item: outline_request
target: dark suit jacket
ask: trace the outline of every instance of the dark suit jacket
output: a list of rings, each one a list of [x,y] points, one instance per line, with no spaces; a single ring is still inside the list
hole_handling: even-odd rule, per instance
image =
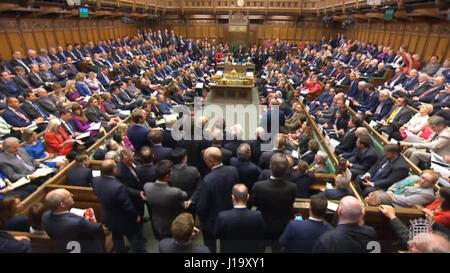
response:
[[[203,183],[199,172],[197,168],[189,166],[183,163],[172,166],[171,178],[169,183],[172,187],[176,187],[186,192],[188,196],[188,199],[192,201],[193,203],[197,203],[199,199],[202,183]]]
[[[173,221],[183,210],[183,201],[187,200],[188,196],[187,193],[176,187],[172,187],[166,183],[146,183],[144,187],[144,191],[147,197],[147,203],[148,203],[152,220],[153,229],[157,232],[156,235],[157,239],[169,237],[171,236],[171,226]]]
[[[339,145],[337,145],[335,151],[340,153],[351,152],[353,149],[355,147],[357,138],[355,134],[356,129],[354,128],[352,128],[348,130],[341,139]]]
[[[309,198],[311,194],[310,191],[310,187],[314,180],[314,174],[305,174],[299,171],[292,171],[290,174],[289,180],[297,185],[297,189],[296,196],[298,198]]]
[[[137,218],[138,214],[130,199],[129,195],[127,194],[126,187],[115,178],[113,177],[100,176],[93,179],[93,190],[102,206],[103,219],[102,223],[103,223],[114,232],[118,232],[120,234],[131,234],[136,233],[139,229],[137,223]]]
[[[44,78],[43,80],[41,76],[40,78],[39,72],[37,77],[32,71],[30,74],[29,72],[29,77],[30,83],[32,87],[36,88],[40,86],[44,86],[45,85]]]
[[[73,249],[67,249],[68,242],[75,241],[80,243],[80,249],[81,253],[99,253],[104,252],[104,241],[102,241],[103,236],[104,236],[102,227],[97,223],[88,222],[85,218],[72,213],[56,214],[50,211],[46,211],[42,217],[42,224],[44,229],[52,240],[53,239],[61,252],[69,252]]]
[[[23,240],[19,241],[15,240],[14,237],[7,232],[3,231],[0,231],[0,253],[32,253],[33,249],[31,245],[31,242],[27,240]]]
[[[151,146],[151,142],[148,138],[148,134],[150,133],[150,129],[144,126],[140,125],[133,125],[128,129],[128,133],[127,134],[130,141],[133,145],[135,149],[135,151],[140,152],[141,148],[145,146]]]
[[[388,99],[383,105],[381,108],[380,112],[377,114],[375,114],[376,109],[378,106],[380,102],[378,102],[378,103],[374,109],[373,114],[373,115],[371,118],[371,120],[373,120],[377,121],[385,118],[392,108],[394,104],[394,103],[392,100]]]
[[[405,106],[398,112],[397,113],[394,118],[391,122],[390,126],[394,126],[395,129],[398,129],[407,122],[411,119],[412,114],[410,110]],[[386,121],[396,108],[396,106],[394,105],[391,110],[389,114],[386,117]]]
[[[154,162],[155,164],[162,160],[166,160],[165,159],[169,160],[171,155],[172,149],[167,147],[163,147],[163,146],[159,144],[160,145],[153,144],[152,150],[154,158]]]
[[[17,89],[16,91],[14,90],[9,86],[1,80],[0,81],[0,91],[4,93],[6,97],[7,96],[12,96],[18,98],[18,97],[23,95],[23,90],[12,80],[13,85],[16,85]]]
[[[37,103],[46,113],[50,115],[59,116],[59,113],[58,108],[56,104],[52,102],[50,98],[47,99],[43,98],[39,98],[37,101]]]
[[[283,150],[275,149],[277,150],[263,152],[260,157],[259,160],[259,164],[258,164],[261,168],[262,169],[269,169],[270,161],[271,158],[273,154],[278,153],[284,153],[284,150]]]
[[[22,104],[21,109],[25,112],[27,116],[31,118],[31,120],[33,120],[40,117],[43,117],[43,115],[32,105],[27,101],[24,101]],[[44,109],[41,110],[45,111]]]
[[[370,167],[378,161],[378,155],[376,151],[373,147],[370,147],[364,152],[358,148],[356,152],[353,156],[348,159],[349,162],[353,164],[352,169],[360,170],[361,171],[365,172],[370,169]]]
[[[221,166],[214,169],[204,177],[204,182],[201,190],[199,202],[197,208],[197,212],[203,226],[203,229],[206,229],[212,233],[214,230],[216,218],[219,212],[233,208],[232,207],[232,203],[231,194],[232,188],[239,180],[239,176],[235,167],[231,166]]]
[[[19,88],[20,89],[24,92],[31,91],[28,86],[26,82],[23,80],[25,80],[29,81],[26,75],[25,76],[24,78],[17,76],[13,79],[13,80]]]
[[[386,190],[393,184],[407,177],[409,170],[409,166],[405,159],[401,156],[398,157],[391,162],[390,167],[385,167],[382,172],[375,181],[372,181],[377,189],[381,189]],[[387,160],[385,157],[383,157],[377,161],[375,165],[370,168],[369,172],[373,178],[375,174],[383,165]]]
[[[2,116],[7,123],[14,127],[25,127],[30,125],[32,121],[32,118],[28,117],[26,113],[20,109],[18,111],[20,112],[29,119],[29,122],[27,122],[20,117],[18,115],[8,108],[6,108],[5,111]]]
[[[348,195],[353,195],[351,191],[347,189],[327,189],[327,190],[323,192],[323,193],[328,200],[339,200]]]
[[[249,190],[250,189],[252,188],[255,181],[256,182],[261,172],[261,171],[260,167],[250,161],[247,161],[241,160],[235,157],[233,157],[230,161],[230,165],[235,167],[238,171],[239,177],[239,181],[245,184]]]
[[[92,183],[93,176],[92,175],[92,170],[80,164],[79,164],[69,170],[67,174],[68,179],[66,184],[68,185],[77,186],[81,186],[90,187]]]
[[[162,240],[161,240],[159,244],[159,252],[162,253],[210,253],[210,250],[205,246],[201,246],[195,245],[191,243],[187,245],[182,245],[178,243],[172,238],[166,238]]]
[[[136,167],[136,170],[139,180],[144,184],[148,182],[155,182],[156,180],[155,172],[155,168],[153,164],[147,165],[148,164],[143,164]]]
[[[96,122],[94,123],[102,122],[106,122],[110,120],[110,119],[102,110],[97,107],[95,108],[91,106],[88,106],[85,111],[86,116],[89,122]]]
[[[302,221],[293,220],[289,222],[279,240],[280,244],[284,247],[284,252],[293,253],[311,253],[314,245],[321,235],[326,232],[332,230],[332,227],[326,222],[307,219]]]
[[[245,207],[246,208],[234,208],[230,210],[220,212],[216,220],[215,233],[216,237],[221,240],[220,247],[221,245],[221,253],[260,253],[264,252],[263,236],[264,224],[264,220],[260,211],[252,211]]]
[[[289,221],[294,218],[293,209],[293,205],[296,195],[296,186],[294,183],[283,180],[278,180],[270,179],[264,181],[256,182],[251,191],[252,202],[263,215],[265,224],[265,235],[266,239],[273,239],[278,240],[280,235],[281,235]]]
[[[172,131],[166,130],[164,130],[163,133],[163,139],[162,144],[164,147],[168,147],[174,149],[177,147],[177,141],[174,140],[171,135]]]
[[[337,226],[334,230],[329,231],[323,234],[316,243],[313,249],[313,253],[368,253],[370,249],[367,249],[368,242],[377,240],[377,235],[375,231],[372,227],[366,226],[360,226],[356,224],[342,224]]]
[[[307,151],[301,158],[301,160],[305,161],[309,164],[308,165],[312,164],[312,163],[314,160],[316,153],[314,153],[311,151]]]

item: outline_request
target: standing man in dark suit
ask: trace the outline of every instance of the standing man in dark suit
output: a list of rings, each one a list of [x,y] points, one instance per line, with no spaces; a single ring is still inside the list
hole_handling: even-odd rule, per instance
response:
[[[126,252],[123,235],[127,237],[134,252],[145,253],[146,251],[144,239],[141,232],[140,225],[142,219],[136,210],[132,203],[124,185],[115,178],[116,170],[116,163],[112,160],[104,160],[101,165],[102,176],[93,179],[93,191],[101,203],[103,215],[103,223],[112,230],[114,243],[115,251],[121,253]]]
[[[127,193],[128,193],[133,204],[141,217],[143,217],[144,213],[144,203],[141,197],[140,193],[143,189],[143,183],[139,179],[136,168],[135,164],[133,163],[134,157],[134,152],[127,149],[121,150],[121,161],[118,163],[116,177],[120,182],[126,186]]]
[[[208,147],[204,153],[204,159],[207,167],[212,170],[204,177],[204,182],[201,190],[200,197],[197,209],[197,212],[202,224],[203,236],[205,244],[214,254],[216,251],[216,239],[214,232],[215,223],[217,216],[221,211],[232,209],[232,203],[231,196],[232,188],[239,180],[239,176],[235,167],[231,166],[224,166],[222,162],[222,152],[216,147]]]
[[[400,153],[401,150],[398,144],[386,144],[384,147],[384,157],[380,158],[369,170],[369,171],[362,176],[358,176],[355,180],[356,184],[362,191],[363,196],[367,196],[371,191],[380,190],[386,191],[393,184],[407,177],[409,170],[409,165]]]
[[[80,245],[79,249],[81,253],[100,253],[104,252],[104,235],[102,227],[97,223],[91,222],[82,217],[72,213],[70,211],[74,204],[73,195],[68,191],[64,189],[55,189],[47,194],[45,199],[50,211],[45,212],[42,216],[42,224],[44,229],[51,239],[55,241],[60,252],[67,252],[73,249],[69,247],[69,242],[75,241],[79,243]]]
[[[172,149],[167,147],[163,147],[162,144],[163,136],[163,132],[160,130],[154,130],[150,133],[150,137],[152,144],[152,150],[154,158],[154,162],[155,164],[162,160],[166,159],[170,159],[170,155],[172,151]]]
[[[261,170],[257,165],[250,161],[251,157],[251,148],[249,144],[243,143],[238,147],[237,152],[237,158],[235,157],[231,158],[230,165],[235,167],[238,171],[239,177],[239,181],[245,184],[247,189],[251,189],[254,183],[258,180]]]
[[[264,226],[264,220],[260,211],[252,211],[246,207],[249,196],[247,187],[243,184],[237,184],[233,186],[232,193],[233,209],[225,211],[223,211],[218,215],[215,226],[215,234],[218,239],[220,239],[221,253],[260,253],[264,252],[263,234]]]
[[[66,185],[90,187],[92,184],[93,175],[92,177],[92,171],[89,167],[89,157],[88,155],[83,153],[84,154],[78,154],[75,159],[77,164],[77,165],[70,169],[67,174],[68,179]]]
[[[284,180],[284,178],[288,172],[289,164],[285,154],[277,153],[272,156],[270,163],[270,169],[272,174],[270,179],[264,181],[256,182],[253,187],[251,195],[253,202],[252,202],[263,215],[265,224],[264,235],[265,239],[272,245],[272,252],[279,252],[280,248],[278,242],[279,239],[289,221],[294,218],[293,209],[293,204],[295,200],[296,192],[296,186],[294,183]]]
[[[167,183],[170,181],[171,175],[172,162],[168,160],[162,160],[155,165],[156,182],[152,183],[146,183],[144,186],[144,191],[152,221],[152,225],[155,237],[158,240],[172,236],[171,231],[171,225],[173,221],[179,214],[183,212],[183,208],[185,208],[185,202],[188,198],[187,193],[176,187],[172,187]]]
[[[284,154],[286,141],[286,136],[283,134],[278,134],[277,137],[278,141],[278,145],[276,149],[274,149],[271,151],[266,151],[262,153],[259,159],[259,165],[261,169],[269,169],[270,165],[271,158],[274,154],[279,153]]]
[[[373,228],[362,224],[364,220],[363,219],[365,213],[361,201],[352,196],[345,196],[340,202],[338,210],[339,223],[336,228],[323,234],[314,245],[313,252],[318,253],[365,253],[369,252],[370,248],[367,248],[369,242],[377,240],[377,234]]]
[[[280,243],[283,247],[284,252],[293,253],[311,253],[315,243],[323,233],[332,230],[332,227],[324,220],[327,212],[327,208],[328,200],[322,195],[314,195],[310,197],[309,218],[303,221],[301,220],[291,220],[284,231],[279,240]]]
[[[188,196],[188,199],[185,203],[185,210],[195,216],[196,212],[196,207],[198,203],[202,182],[203,184],[199,171],[194,167],[186,165],[188,159],[187,158],[186,150],[182,148],[175,148],[171,153],[171,159],[174,165],[172,169],[171,178],[169,183],[172,187],[176,187],[186,192]]]
[[[145,146],[151,146],[151,142],[149,140],[148,136],[150,132],[150,129],[144,126],[145,119],[144,114],[140,111],[136,111],[135,113],[134,111],[132,118],[135,124],[128,129],[127,134],[130,141],[135,149],[136,152],[140,152],[141,148]]]
[[[152,151],[150,147],[145,146],[141,150],[139,154],[140,162],[141,160],[141,165],[137,166],[136,168],[136,172],[141,183],[144,184],[148,182],[152,182],[156,181],[155,170],[155,168],[153,162],[153,155]]]

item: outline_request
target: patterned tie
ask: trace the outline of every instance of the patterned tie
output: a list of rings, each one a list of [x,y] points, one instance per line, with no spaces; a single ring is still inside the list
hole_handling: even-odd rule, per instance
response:
[[[24,120],[28,123],[29,121],[30,123],[30,119],[25,116],[25,115],[20,112],[20,110],[16,110],[15,113]]]
[[[33,102],[32,105],[33,105],[35,109],[37,109],[42,116],[46,118],[48,118],[48,114],[40,108],[40,106],[35,102]]]
[[[438,88],[440,87],[436,87],[431,89],[430,89],[422,94],[422,95],[419,96],[419,98],[423,98],[425,96],[429,94]]]

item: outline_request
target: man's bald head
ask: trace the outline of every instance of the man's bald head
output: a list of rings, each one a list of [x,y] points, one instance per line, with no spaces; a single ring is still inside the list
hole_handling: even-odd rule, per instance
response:
[[[67,211],[70,210],[74,203],[72,198],[72,194],[68,191],[65,189],[56,189],[54,190],[53,190],[47,194],[45,200],[49,209],[55,212]]]
[[[204,158],[205,162],[209,168],[211,168],[222,163],[222,153],[220,149],[216,147],[210,147],[206,149],[204,153]]]
[[[243,184],[235,184],[232,189],[232,196],[234,203],[246,204],[249,197],[248,192],[248,188]]]
[[[114,176],[115,174],[116,163],[114,160],[110,159],[105,159],[101,164],[101,169],[102,175],[107,176]]]
[[[340,222],[351,223],[357,223],[363,215],[364,214],[362,205],[360,201],[356,198],[352,196],[347,196],[343,198],[342,198],[339,205],[338,212],[339,220]]]

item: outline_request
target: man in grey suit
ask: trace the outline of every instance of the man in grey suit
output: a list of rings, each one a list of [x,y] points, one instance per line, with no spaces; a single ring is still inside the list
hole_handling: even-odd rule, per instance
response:
[[[20,148],[18,139],[14,137],[11,137],[6,139],[3,143],[3,147],[4,151],[0,155],[0,171],[6,175],[12,182],[14,182],[24,177],[27,177],[35,183],[39,184],[41,179],[36,176],[31,174],[37,169],[40,168],[49,168],[35,160],[22,148]]]
[[[169,186],[168,183],[170,181],[172,162],[168,160],[162,160],[155,165],[155,171],[156,179],[155,183],[146,183],[144,186],[145,199],[147,201],[150,212],[155,238],[159,240],[163,238],[171,237],[171,225],[173,221],[182,211],[188,197],[187,193],[177,188]]]

